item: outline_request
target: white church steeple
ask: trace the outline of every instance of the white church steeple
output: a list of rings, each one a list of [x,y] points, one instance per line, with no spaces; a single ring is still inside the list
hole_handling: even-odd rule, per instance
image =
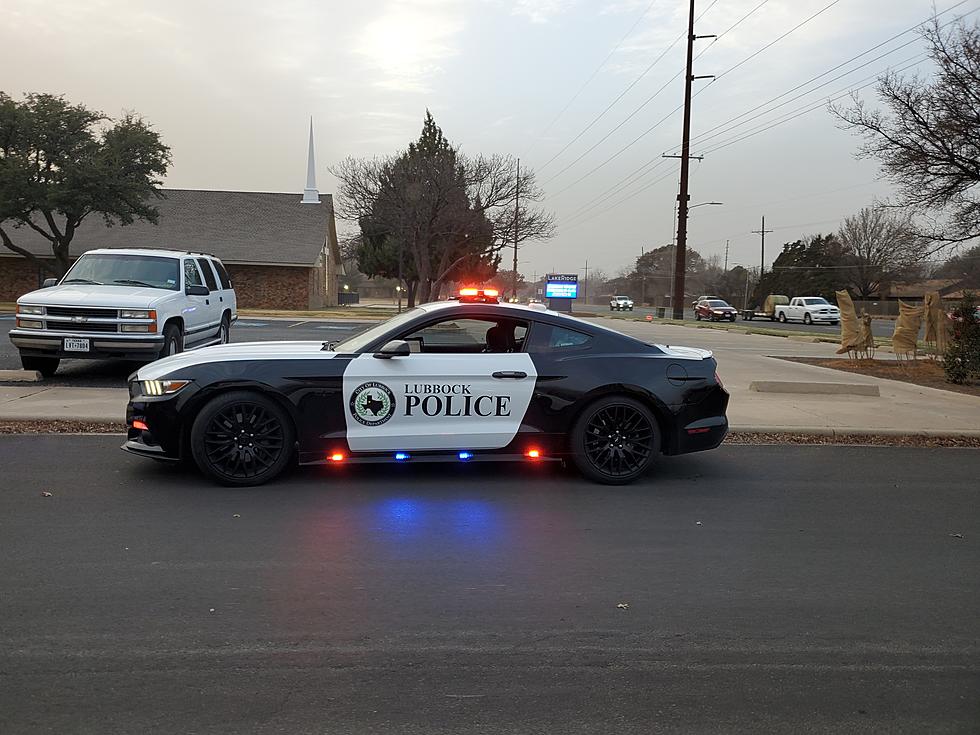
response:
[[[313,120],[311,115],[309,138],[308,161],[308,167],[306,185],[301,203],[308,204],[319,204],[321,203],[316,185],[315,174],[315,159],[313,129]]]

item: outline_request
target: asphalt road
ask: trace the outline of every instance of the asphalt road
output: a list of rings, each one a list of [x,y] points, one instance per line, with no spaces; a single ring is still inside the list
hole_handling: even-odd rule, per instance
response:
[[[339,341],[368,326],[371,322],[315,320],[298,320],[243,317],[231,329],[232,342],[288,340],[308,340]],[[134,363],[115,360],[63,360],[54,379],[45,382],[50,385],[69,385],[93,387],[113,387],[122,386],[135,367]],[[14,323],[13,315],[0,312],[0,369],[17,369],[21,368],[19,355],[7,336]],[[764,320],[744,323],[770,329],[839,335],[839,326],[819,325],[785,324]],[[875,320],[872,331],[878,336],[890,336],[894,329],[894,322]],[[641,316],[653,310],[638,308],[635,314]],[[608,315],[599,307],[593,306],[595,313],[601,316]]]
[[[980,725],[980,574],[979,451],[819,447],[734,447],[668,460],[648,482],[620,489],[591,485],[552,466],[340,466],[300,470],[274,486],[244,491],[212,487],[190,472],[121,454],[118,437],[0,437],[0,621],[0,733],[616,733],[976,733]]]

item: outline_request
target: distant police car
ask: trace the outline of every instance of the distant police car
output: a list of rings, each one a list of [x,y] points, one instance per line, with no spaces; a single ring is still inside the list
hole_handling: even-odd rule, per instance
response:
[[[620,485],[644,475],[661,453],[673,455],[715,448],[726,436],[728,395],[717,378],[715,361],[706,350],[653,345],[582,320],[548,311],[544,307],[501,304],[481,293],[413,308],[338,344],[314,342],[272,342],[223,345],[165,358],[140,369],[130,379],[127,452],[162,459],[190,457],[207,476],[227,485],[257,485],[273,479],[291,463],[391,462],[571,459],[583,474],[598,482]]]

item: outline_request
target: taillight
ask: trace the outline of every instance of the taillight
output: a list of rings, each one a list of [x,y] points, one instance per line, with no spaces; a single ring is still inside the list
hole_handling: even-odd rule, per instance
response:
[[[715,373],[715,379],[718,386],[724,388],[724,385],[717,371]]]

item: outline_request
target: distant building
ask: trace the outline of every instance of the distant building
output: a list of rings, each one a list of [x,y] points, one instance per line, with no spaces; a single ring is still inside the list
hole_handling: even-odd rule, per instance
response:
[[[92,215],[81,224],[71,243],[72,259],[91,249],[106,247],[146,247],[169,248],[212,253],[224,262],[232,278],[240,307],[249,308],[306,310],[336,305],[338,297],[338,277],[342,268],[331,195],[320,195],[315,185],[312,131],[311,127],[307,185],[302,195],[282,193],[164,189],[165,198],[154,202],[160,214],[157,226],[140,220],[129,226],[106,227],[100,216]],[[39,286],[43,276],[30,260],[0,247],[0,302],[8,302]],[[40,235],[25,227],[13,230],[13,242],[40,257],[51,259],[51,244]]]

